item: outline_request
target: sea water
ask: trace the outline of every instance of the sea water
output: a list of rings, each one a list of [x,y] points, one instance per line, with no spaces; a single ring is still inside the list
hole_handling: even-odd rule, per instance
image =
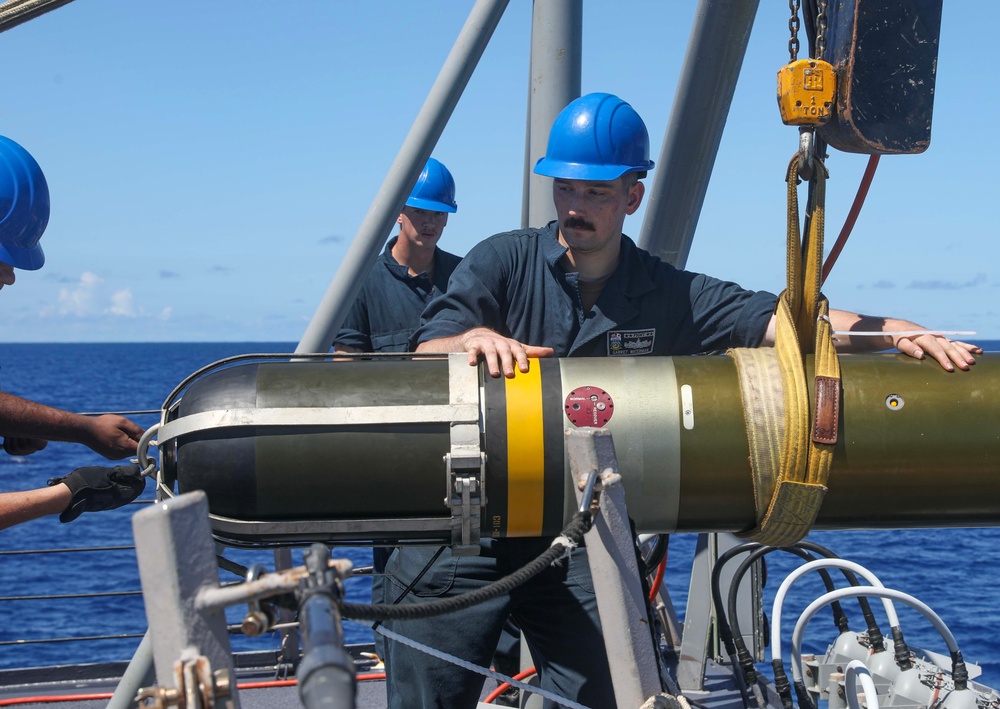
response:
[[[139,503],[113,511],[86,514],[65,526],[52,516],[0,531],[0,606],[5,622],[0,625],[0,669],[129,659],[146,627],[131,531],[131,515],[154,498],[151,483]],[[874,571],[886,586],[914,595],[935,610],[952,630],[967,661],[983,665],[983,683],[1000,686],[1000,595],[996,594],[1000,528],[815,532],[809,538]],[[159,421],[159,408],[173,388],[197,369],[228,356],[248,353],[291,352],[294,343],[150,343],[142,344],[0,344],[0,390],[74,412],[156,411],[128,416],[145,428]],[[51,442],[45,450],[27,457],[12,457],[0,452],[0,491],[30,489],[80,466],[113,464],[80,445]],[[695,535],[671,535],[666,579],[677,611],[683,615]],[[817,575],[806,576],[793,587],[783,611],[783,640],[786,654],[793,622],[808,603],[825,591]],[[946,655],[946,646],[932,626],[917,613],[897,603],[904,636],[911,644]],[[780,580],[801,561],[786,554],[770,554],[764,602],[768,615]],[[805,636],[804,651],[821,653],[836,634],[828,613],[815,616]],[[258,561],[273,569],[273,553],[266,551],[228,550],[225,555],[244,566]],[[346,583],[347,600],[362,603],[370,601],[370,579],[361,576]],[[96,546],[127,548],[102,552],[72,552],[43,556],[18,553],[25,550]],[[279,639],[273,634],[257,639],[234,637],[235,649],[276,649]],[[344,632],[348,643],[369,642],[373,633],[368,625],[347,620]],[[371,565],[370,549],[337,547],[333,556],[350,558],[357,567]],[[865,629],[857,603],[845,602],[853,630]],[[229,609],[228,622],[239,623],[246,607]],[[101,637],[85,645],[59,640],[83,636]],[[67,596],[55,599],[21,600],[40,594]],[[872,601],[878,620],[884,620],[879,602]],[[1000,342],[983,343],[989,350],[1000,350]],[[224,583],[237,578],[223,571]],[[301,555],[296,551],[292,563],[301,564]]]

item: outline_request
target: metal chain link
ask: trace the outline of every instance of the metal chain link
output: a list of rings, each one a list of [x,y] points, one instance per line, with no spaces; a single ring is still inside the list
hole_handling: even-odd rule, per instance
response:
[[[800,0],[789,0],[789,6],[791,14],[788,24],[790,35],[788,46],[790,57],[790,62],[796,62],[799,47],[798,32],[800,25],[799,16]]]
[[[818,5],[818,11],[816,25],[816,58],[822,60],[824,57],[826,43],[825,34],[827,23],[826,8],[827,4],[827,0],[819,0]]]

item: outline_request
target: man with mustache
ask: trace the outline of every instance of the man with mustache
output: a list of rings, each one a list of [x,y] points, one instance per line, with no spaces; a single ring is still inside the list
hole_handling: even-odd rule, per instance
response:
[[[553,178],[553,197],[558,219],[545,226],[498,234],[475,245],[454,273],[447,293],[429,304],[413,340],[417,352],[466,352],[473,367],[482,358],[493,378],[528,371],[530,357],[569,357],[672,356],[774,344],[776,295],[745,290],[736,284],[676,269],[642,250],[622,232],[625,217],[636,212],[645,193],[641,178],[652,168],[645,125],[629,104],[610,94],[593,93],[571,102],[554,121],[545,156],[535,165],[535,172]],[[565,565],[550,568],[509,595],[439,619],[392,624],[403,635],[476,663],[489,661],[488,646],[509,613],[521,624],[543,687],[591,708],[616,706],[585,548],[577,548]],[[521,567],[549,547],[550,539],[483,539],[480,556],[456,558],[446,549],[414,588],[422,596],[450,596],[478,588]],[[408,707],[473,707],[483,682],[481,677],[392,642],[389,660],[401,674],[388,679],[407,688]],[[926,332],[914,337],[890,333],[924,329],[906,321],[830,311],[834,330],[882,330],[885,337],[846,338],[837,345],[842,349],[897,349],[918,359],[930,354],[945,370],[968,369],[980,348]],[[395,553],[386,569],[392,583],[405,585],[417,577],[428,556],[425,550],[409,549]]]

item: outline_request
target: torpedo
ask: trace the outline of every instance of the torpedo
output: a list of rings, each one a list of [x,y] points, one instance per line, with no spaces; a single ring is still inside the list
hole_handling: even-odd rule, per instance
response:
[[[246,362],[210,369],[192,379],[177,403],[168,400],[159,432],[161,492],[205,490],[216,531],[246,541],[272,540],[387,541],[413,539],[448,541],[455,512],[449,480],[458,459],[482,461],[476,507],[481,534],[497,538],[557,535],[575,507],[565,447],[566,429],[599,426],[611,431],[630,513],[639,533],[736,532],[754,527],[755,505],[744,412],[734,362],[726,356],[572,358],[531,360],[529,372],[510,379],[490,377],[484,367],[469,367],[464,354],[431,358]],[[821,529],[994,526],[1000,522],[1000,431],[997,414],[1000,397],[1000,355],[982,354],[969,372],[946,372],[937,363],[891,354],[841,356],[842,388],[839,429],[826,495],[814,526]]]

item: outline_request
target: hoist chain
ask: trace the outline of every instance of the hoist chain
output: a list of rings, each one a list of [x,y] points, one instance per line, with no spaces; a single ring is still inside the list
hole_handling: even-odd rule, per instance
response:
[[[790,16],[788,24],[790,35],[788,47],[791,62],[796,62],[799,48],[798,33],[800,26],[799,11],[801,7],[801,0],[789,0]],[[815,59],[823,59],[825,53],[826,43],[825,33],[827,28],[827,18],[826,14],[827,0],[818,0],[817,5],[818,10],[816,20]]]
[[[790,55],[790,62],[796,62],[799,47],[798,32],[800,25],[799,16],[800,0],[789,0],[789,6],[791,13],[788,25],[790,32],[790,38],[788,43],[788,47]]]
[[[823,59],[825,51],[826,43],[825,33],[827,26],[826,8],[827,0],[819,0],[818,5],[818,11],[816,23],[816,59]]]

